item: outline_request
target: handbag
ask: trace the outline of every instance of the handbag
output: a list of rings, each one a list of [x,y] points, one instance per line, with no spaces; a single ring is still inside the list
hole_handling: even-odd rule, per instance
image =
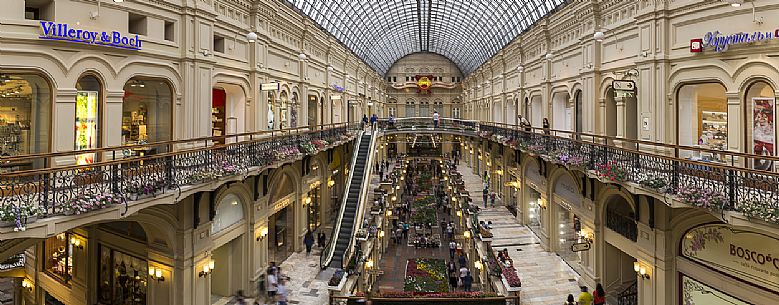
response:
[[[459,278],[458,281],[458,287],[462,287],[463,285],[463,283],[462,278]]]

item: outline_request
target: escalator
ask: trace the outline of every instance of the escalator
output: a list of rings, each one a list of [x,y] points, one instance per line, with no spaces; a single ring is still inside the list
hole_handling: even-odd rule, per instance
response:
[[[338,217],[331,236],[336,236],[332,238],[323,253],[320,264],[323,269],[328,267],[341,268],[345,267],[343,263],[347,256],[354,240],[353,235],[355,229],[355,223],[359,217],[361,201],[364,201],[363,189],[365,189],[364,182],[368,180],[367,174],[370,175],[371,153],[373,144],[373,139],[371,134],[365,133],[360,136],[355,144],[355,148],[356,154],[353,158],[346,187],[346,194],[342,203]]]

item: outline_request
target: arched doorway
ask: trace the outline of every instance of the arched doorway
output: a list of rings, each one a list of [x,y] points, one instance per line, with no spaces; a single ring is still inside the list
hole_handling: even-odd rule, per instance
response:
[[[719,83],[700,83],[681,86],[677,92],[677,118],[678,123],[677,136],[678,145],[691,146],[715,150],[726,150],[727,146],[729,130],[728,121],[728,107],[725,87]],[[690,151],[680,151],[680,158],[695,158],[715,161],[719,160],[720,156],[713,154],[698,153]],[[734,127],[736,132],[742,132],[738,127]]]
[[[582,91],[578,89],[575,93],[574,97],[575,127],[574,131],[577,133],[583,132],[583,120],[582,97]]]
[[[572,114],[573,110],[568,103],[570,98],[569,94],[566,92],[558,92],[553,95],[553,102],[552,106],[553,111],[552,124],[551,124],[553,129],[571,131],[571,122],[573,121]]]
[[[776,150],[775,146],[776,138],[776,128],[775,124],[777,116],[775,106],[775,90],[769,83],[762,81],[756,81],[749,85],[745,95],[745,111],[747,127],[746,138],[745,136],[747,150],[757,155],[770,156],[776,155]],[[755,169],[774,171],[774,165],[772,161],[767,160],[755,159],[752,164]]]
[[[212,127],[212,136],[217,137],[245,132],[245,102],[246,98],[241,86],[229,84],[217,84],[212,90],[212,111],[211,115]],[[217,139],[213,142],[222,144],[236,141],[236,138]]]
[[[307,119],[307,123],[310,129],[312,129],[318,124],[317,119],[318,121],[318,108],[317,106],[318,100],[316,95],[309,95],[308,97],[307,108],[307,113],[308,117]]]
[[[85,75],[78,80],[76,87],[75,132],[75,150],[84,150],[98,148],[102,144],[101,136],[101,124],[100,120],[102,112],[102,84],[98,78],[93,75]],[[98,155],[94,153],[89,154],[82,154],[77,156],[77,165],[91,164],[97,161]]]
[[[605,125],[605,135],[613,137],[617,136],[617,107],[615,99],[615,93],[612,87],[610,85],[606,91],[605,98],[605,118],[606,116]]]
[[[51,139],[52,105],[52,91],[49,82],[44,78],[38,75],[22,73],[7,73],[0,70],[0,108],[4,110],[0,112],[0,120],[5,122],[0,128],[0,143],[4,143],[0,148],[0,156],[12,156],[29,154],[44,153],[49,151]],[[29,164],[7,168],[11,170],[28,170],[34,168],[40,168],[44,166],[44,162],[38,158]],[[27,133],[26,137],[21,136],[23,132]]]
[[[274,214],[269,216],[268,223],[268,257],[270,261],[279,263],[284,260],[292,254],[294,250],[294,243],[295,213],[294,208],[296,200],[296,184],[294,179],[290,177],[288,173],[278,173],[271,183],[271,190],[269,200],[270,206],[273,207]]]
[[[280,99],[278,111],[279,112],[278,117],[279,125],[279,129],[284,129],[289,127],[289,112],[290,108],[287,91],[281,91],[280,95]]]
[[[540,173],[540,169],[539,165],[535,160],[526,165],[523,175],[523,186],[524,202],[523,206],[525,210],[521,212],[527,215],[527,225],[536,235],[539,239],[543,241],[547,240],[547,235],[545,227],[547,224],[547,205],[544,196],[542,195],[543,187],[543,179]]]
[[[211,234],[214,245],[211,257],[214,267],[211,271],[211,299],[217,299],[231,297],[238,289],[245,289],[244,281],[247,280],[249,264],[245,259],[248,245],[245,236],[246,229],[245,224],[245,203],[240,196],[235,193],[227,193],[220,198],[215,208],[215,214],[211,226]]]
[[[543,108],[542,97],[539,95],[531,97],[530,108],[530,114],[528,118],[532,126],[537,128],[541,128],[543,123]]]
[[[173,120],[172,107],[172,91],[168,82],[161,79],[151,79],[135,77],[129,80],[124,87],[121,128],[122,132],[122,143],[126,145],[135,144],[152,143],[171,140]],[[134,155],[142,155],[153,154],[167,151],[167,146],[154,146],[147,149],[130,151]]]
[[[290,101],[290,128],[296,128],[297,126],[297,120],[299,103],[298,100],[298,95],[296,92],[292,92],[292,97]]]
[[[606,229],[615,232],[628,240],[628,243],[618,242],[608,239],[605,240],[604,256],[603,261],[608,263],[603,264],[603,269],[602,282],[606,291],[612,291],[616,294],[629,290],[634,289],[636,284],[636,273],[634,269],[635,255],[635,247],[626,247],[626,245],[635,243],[637,239],[637,227],[633,208],[624,197],[617,195],[613,195],[605,200],[606,219],[605,224]]]
[[[266,99],[267,107],[267,112],[266,116],[267,122],[267,126],[268,130],[273,130],[275,127],[275,114],[277,110],[276,101],[276,93],[273,91],[267,93],[267,101]]]

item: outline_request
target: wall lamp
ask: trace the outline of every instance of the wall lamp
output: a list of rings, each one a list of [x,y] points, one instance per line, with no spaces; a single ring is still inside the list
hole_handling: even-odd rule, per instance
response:
[[[304,205],[308,205],[310,204],[312,200],[311,197],[306,197],[304,201]]]
[[[332,178],[328,180],[328,187],[333,187],[335,184],[335,182]]]
[[[209,261],[209,263],[203,265],[203,270],[199,272],[198,276],[200,277],[204,277],[209,275],[213,272],[214,268],[214,261],[213,259]]]
[[[28,290],[28,292],[32,292],[33,290],[33,285],[31,281],[26,278],[24,280],[23,278],[22,284],[21,284],[24,289]]]
[[[262,227],[259,231],[259,233],[256,238],[256,241],[260,241],[264,239],[268,234],[268,228],[266,227]]]
[[[579,237],[583,240],[589,243],[593,243],[594,237],[594,233],[590,231],[581,230],[579,233]]]
[[[467,230],[463,232],[463,237],[464,235],[465,239],[470,239],[471,237],[471,232]]]
[[[75,248],[77,248],[83,250],[84,248],[84,246],[80,238],[73,236],[70,240],[70,244]]]
[[[537,205],[543,209],[546,209],[547,207],[546,202],[542,199],[544,198],[538,198],[536,204],[537,202]]]
[[[258,35],[254,32],[250,32],[246,34],[246,38],[249,43],[252,43],[257,41]]]
[[[644,266],[640,263],[637,261],[633,263],[634,269],[638,276],[645,279],[649,279],[650,277],[645,266]]]
[[[158,268],[153,267],[149,267],[148,272],[149,270],[149,276],[150,278],[159,282],[163,282],[165,279],[163,275],[162,277],[162,269],[157,267]]]

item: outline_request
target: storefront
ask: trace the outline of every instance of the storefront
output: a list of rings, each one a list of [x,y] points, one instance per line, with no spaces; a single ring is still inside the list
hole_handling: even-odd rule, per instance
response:
[[[678,296],[680,304],[700,305],[737,304],[770,304],[775,303],[779,288],[779,240],[776,236],[747,228],[736,227],[724,224],[705,224],[690,229],[682,236],[680,254],[677,262],[680,291]]]
[[[317,183],[316,187],[310,189],[306,196],[305,202],[307,207],[307,229],[313,232],[317,230],[322,223],[322,210],[321,212],[322,205],[321,190],[322,186],[321,183]]]
[[[307,120],[308,126],[314,126],[318,125],[317,115],[318,115],[317,99],[317,95],[309,95],[308,97],[307,108]]]
[[[100,304],[113,305],[144,305],[148,303],[149,288],[150,282],[148,253],[147,252],[148,238],[143,228],[137,222],[113,222],[100,225],[100,230],[96,237],[98,241],[97,258],[97,299]]]
[[[79,79],[76,85],[77,93],[76,92],[75,126],[75,137],[74,150],[83,150],[92,149],[100,147],[101,131],[101,120],[100,122],[102,103],[102,84],[94,75],[85,75]],[[91,153],[89,154],[82,154],[77,157],[77,165],[91,164],[97,161],[97,154]]]
[[[154,79],[133,78],[125,84],[122,108],[122,143],[126,145],[152,143],[172,140],[172,89],[166,81]],[[223,129],[225,94],[223,90],[214,90],[214,96],[220,101],[212,103],[212,116],[222,120],[220,127],[212,118],[213,130],[217,130],[217,126]],[[133,151],[133,155],[150,154],[164,152],[166,147],[151,147],[147,149]],[[213,109],[219,109],[216,104],[221,105],[221,113]]]
[[[216,137],[226,135],[226,129],[227,109],[226,105],[227,101],[227,94],[225,90],[220,88],[213,88],[212,91],[212,109],[211,113],[212,131],[211,135]],[[220,144],[224,144],[224,139],[219,139],[214,141]]]
[[[526,222],[528,226],[537,236],[541,241],[547,241],[546,225],[547,227],[547,201],[545,197],[542,193],[545,185],[543,177],[539,173],[540,169],[538,163],[531,161],[526,166],[524,173],[524,177],[523,194],[525,205],[523,205],[526,209],[524,213],[527,217]]]
[[[554,223],[557,224],[557,244],[556,251],[560,257],[564,259],[568,264],[577,268],[581,261],[580,252],[573,252],[572,245],[578,243],[585,242],[582,238],[582,215],[576,215],[583,210],[582,203],[583,199],[573,178],[567,174],[563,174],[557,180],[554,185],[552,198],[555,205]]]
[[[718,83],[687,84],[680,88],[677,95],[678,101],[679,128],[678,140],[680,145],[697,147],[705,149],[718,150],[726,150],[728,146],[728,104],[725,87]],[[704,154],[688,152],[681,157],[718,161],[723,161],[720,156],[712,154]]]
[[[48,152],[50,144],[51,112],[52,96],[51,87],[47,80],[38,75],[0,71],[0,156],[10,156]],[[44,167],[41,161],[35,162],[15,162],[11,164],[0,164],[0,172],[8,170],[20,170]]]

